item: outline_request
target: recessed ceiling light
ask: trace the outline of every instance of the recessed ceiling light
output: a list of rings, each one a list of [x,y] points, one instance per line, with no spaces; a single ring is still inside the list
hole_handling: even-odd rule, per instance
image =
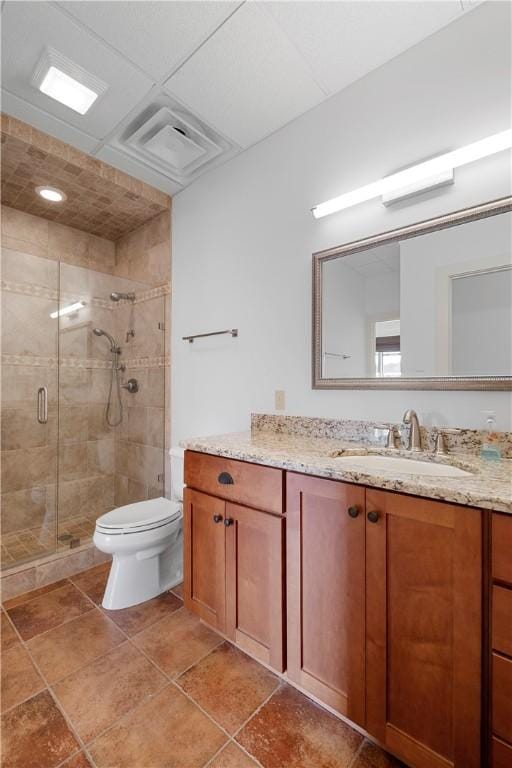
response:
[[[47,201],[52,202],[61,202],[67,199],[67,195],[61,190],[50,186],[39,186],[34,189],[40,197]]]
[[[74,62],[53,49],[48,47],[44,52],[32,79],[32,84],[43,93],[82,115],[88,111],[98,98],[107,88],[106,83],[85,70]]]

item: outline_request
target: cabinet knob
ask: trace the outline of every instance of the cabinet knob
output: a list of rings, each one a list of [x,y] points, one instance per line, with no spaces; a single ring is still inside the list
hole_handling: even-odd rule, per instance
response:
[[[359,510],[357,506],[350,506],[347,511],[349,516],[352,518],[356,518],[359,514]]]
[[[213,514],[213,519],[214,523],[219,523],[223,521],[222,515],[216,514],[214,516]]]
[[[224,521],[224,525],[227,527],[231,526],[233,523],[234,522],[232,518],[225,518]]]
[[[227,485],[234,484],[234,480],[230,474],[226,472],[221,472],[218,477],[218,481],[220,484]]]
[[[367,515],[368,520],[372,523],[376,523],[379,519],[379,513],[376,511],[369,511]]]

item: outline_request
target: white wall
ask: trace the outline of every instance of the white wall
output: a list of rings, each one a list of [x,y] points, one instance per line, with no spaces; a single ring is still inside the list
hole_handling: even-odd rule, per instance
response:
[[[323,376],[328,377],[358,377],[365,374],[367,353],[366,346],[365,289],[365,280],[363,276],[349,267],[343,258],[327,262],[324,268],[323,283],[323,301],[324,335],[322,350],[330,354],[324,360]],[[350,355],[345,359],[331,356],[332,353]]]
[[[451,299],[451,275],[510,264],[512,257],[512,213],[486,218],[463,226],[450,228],[405,241],[401,245],[400,301],[402,369],[407,376],[448,375],[452,374],[451,355],[452,320]],[[487,356],[474,331],[468,326],[465,332],[467,343],[475,345],[472,355],[475,375],[480,363],[480,371],[504,375],[504,369],[510,371],[510,350],[503,360],[493,359],[493,351],[500,355],[506,345],[505,338],[510,339],[510,328],[502,329],[502,346],[494,344]],[[480,310],[482,329],[490,319],[484,320],[488,305],[487,296],[480,295],[475,314]],[[485,333],[480,333],[481,342],[485,337]],[[503,312],[500,319],[506,320]],[[495,332],[495,343],[499,337]]]
[[[311,255],[314,251],[511,193],[510,167],[504,153],[458,170],[456,184],[423,200],[386,209],[376,200],[315,222],[309,210],[314,204],[378,178],[399,167],[505,129],[510,122],[510,4],[486,3],[369,75],[220,168],[208,173],[173,199],[173,229],[172,429],[174,442],[188,436],[247,429],[250,411],[272,411],[275,389],[285,389],[288,413],[358,418],[400,420],[405,407],[415,407],[424,422],[480,427],[482,409],[495,409],[500,428],[512,428],[509,393],[318,391],[311,390]],[[239,327],[239,339],[223,338],[189,345],[180,340],[184,334]]]

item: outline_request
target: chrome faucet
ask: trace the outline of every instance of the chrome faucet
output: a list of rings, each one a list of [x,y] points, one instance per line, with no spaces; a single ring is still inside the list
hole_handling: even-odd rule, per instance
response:
[[[420,426],[417,414],[413,409],[409,409],[404,413],[403,420],[404,424],[410,425],[409,442],[408,448],[412,451],[423,451],[422,444]]]

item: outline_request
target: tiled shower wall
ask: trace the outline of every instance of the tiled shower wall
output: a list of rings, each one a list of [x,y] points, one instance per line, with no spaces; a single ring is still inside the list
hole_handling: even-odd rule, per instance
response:
[[[164,492],[163,483],[158,480],[164,473],[165,388],[168,368],[165,310],[169,305],[170,245],[170,220],[168,211],[116,243],[3,206],[2,211],[3,322],[2,343],[2,540],[11,546],[2,550],[4,567],[32,556],[40,556],[54,551],[57,443],[55,411],[60,397],[59,532],[83,539],[91,534],[97,516],[113,506]],[[121,427],[109,428],[104,417],[110,373],[109,347],[104,338],[96,338],[91,331],[96,325],[110,332],[123,348],[122,362],[128,367],[123,380],[133,376],[139,380],[140,392],[133,396],[123,390],[125,417]],[[49,318],[56,305],[60,278],[61,305],[83,297],[87,305],[78,315],[60,318],[60,366],[57,370],[56,321]],[[42,382],[48,384],[50,416],[47,427],[34,429],[35,393]],[[112,303],[108,296],[111,291],[136,291],[137,303]],[[128,328],[136,333],[126,341]]]

